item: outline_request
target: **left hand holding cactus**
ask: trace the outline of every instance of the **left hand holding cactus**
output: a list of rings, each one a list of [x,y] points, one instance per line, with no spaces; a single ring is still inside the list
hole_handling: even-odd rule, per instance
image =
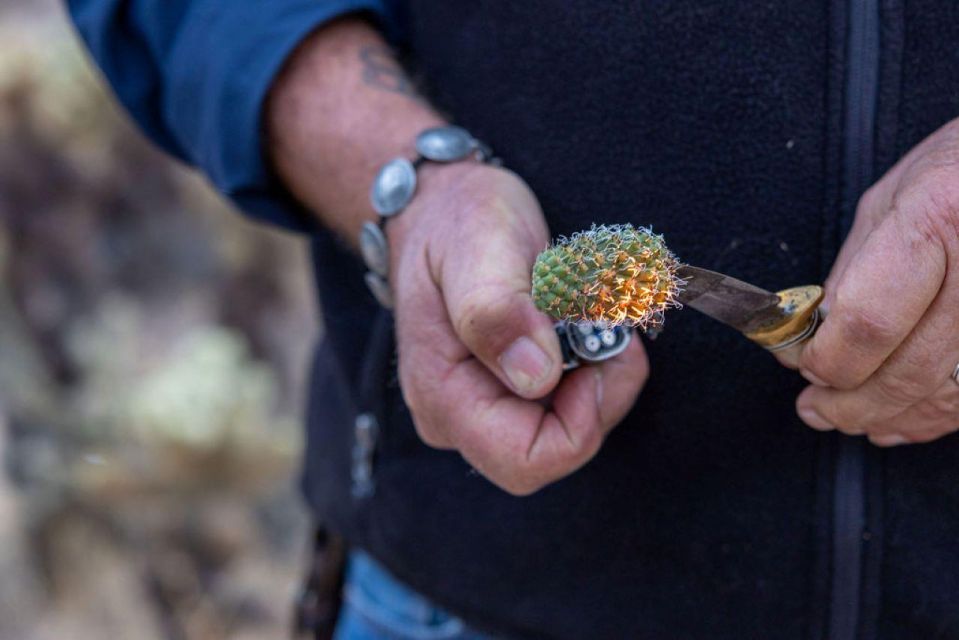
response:
[[[530,296],[530,275],[537,252],[548,242],[548,232],[541,210],[529,188],[512,172],[471,163],[426,168],[416,199],[387,226],[393,264],[390,271],[396,306],[395,311],[401,388],[421,439],[434,447],[458,450],[483,475],[513,494],[527,494],[574,471],[594,456],[606,435],[629,411],[648,375],[648,363],[640,341],[633,341],[620,356],[596,366],[584,367],[561,377],[562,359],[552,320],[535,308]],[[550,394],[549,403],[538,400]]]

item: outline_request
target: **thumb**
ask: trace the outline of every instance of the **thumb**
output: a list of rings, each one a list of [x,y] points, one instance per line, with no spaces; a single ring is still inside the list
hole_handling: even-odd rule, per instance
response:
[[[552,320],[535,308],[530,295],[532,265],[538,249],[547,243],[523,242],[524,234],[509,233],[506,229],[484,235],[464,250],[454,251],[444,259],[440,285],[453,329],[466,347],[509,388],[523,398],[538,398],[546,395],[557,385],[562,373],[562,355]]]

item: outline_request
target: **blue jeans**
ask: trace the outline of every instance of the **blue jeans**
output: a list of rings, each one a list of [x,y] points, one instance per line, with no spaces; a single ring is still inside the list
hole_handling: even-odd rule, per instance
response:
[[[349,558],[343,595],[343,602],[333,640],[493,640],[489,637],[469,629],[463,621],[440,608],[396,579],[384,568],[365,553],[353,552]]]

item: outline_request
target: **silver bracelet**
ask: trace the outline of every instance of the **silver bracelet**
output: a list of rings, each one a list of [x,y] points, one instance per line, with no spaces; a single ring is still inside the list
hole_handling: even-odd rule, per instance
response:
[[[449,163],[460,161],[471,157],[480,162],[500,166],[501,162],[487,146],[460,127],[446,126],[427,129],[417,136],[415,146],[417,157],[412,161],[402,157],[395,158],[382,166],[373,183],[370,193],[370,201],[378,216],[378,221],[364,223],[359,236],[361,255],[368,270],[364,281],[379,304],[388,309],[393,308],[393,298],[388,281],[390,259],[388,243],[384,230],[387,220],[403,211],[410,203],[416,192],[418,168],[426,162]],[[632,337],[632,330],[619,326],[611,327],[601,323],[559,321],[555,326],[563,354],[564,370],[574,369],[583,363],[597,363],[614,357],[626,349]]]
[[[426,162],[452,163],[472,157],[480,162],[500,166],[501,162],[493,156],[491,149],[460,127],[444,126],[427,129],[418,135],[415,142],[417,157],[412,161],[403,157],[394,158],[381,167],[371,187],[370,200],[379,217],[377,222],[365,222],[360,232],[359,243],[361,254],[368,271],[365,275],[365,282],[376,300],[382,306],[389,309],[393,307],[393,298],[388,281],[390,259],[387,239],[384,230],[387,220],[403,211],[414,197],[417,186],[417,169]]]

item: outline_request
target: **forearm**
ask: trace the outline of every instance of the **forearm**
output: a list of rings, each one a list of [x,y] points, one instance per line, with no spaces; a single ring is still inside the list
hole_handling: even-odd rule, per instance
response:
[[[415,94],[409,81],[391,55],[382,37],[368,24],[358,18],[342,20],[321,29],[299,47],[274,85],[265,112],[269,150],[275,169],[292,193],[326,225],[350,240],[355,239],[363,222],[374,218],[368,198],[369,188],[379,166],[395,155],[413,155],[413,139],[422,129],[442,123],[440,116]]]

